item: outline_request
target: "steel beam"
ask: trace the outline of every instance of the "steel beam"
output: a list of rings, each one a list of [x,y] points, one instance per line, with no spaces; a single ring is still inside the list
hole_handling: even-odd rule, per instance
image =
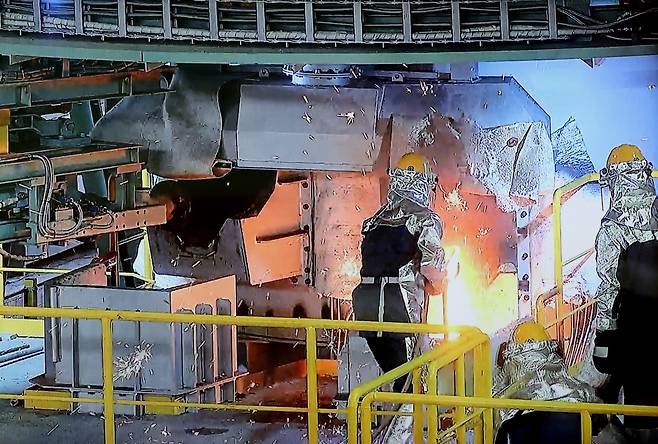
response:
[[[91,146],[86,148],[71,150],[60,150],[52,154],[48,153],[53,165],[55,175],[61,175],[101,170],[120,167],[136,170],[142,169],[139,157],[139,146],[119,147],[111,147]],[[12,160],[12,157],[5,157],[0,162],[0,184],[6,184],[44,178],[43,164],[37,160]]]
[[[4,84],[0,85],[0,108],[19,108],[40,105],[55,104],[102,98],[115,98],[133,95],[158,93],[166,91],[166,82],[158,70],[147,72],[139,71],[54,79],[24,83]]]
[[[547,0],[548,4],[548,19],[549,35],[551,39],[557,39],[558,35],[557,17],[556,0]]]
[[[76,34],[84,34],[84,21],[82,5],[82,0],[74,0],[74,15]]]
[[[650,55],[658,54],[658,44],[606,46],[571,45],[567,46],[557,42],[538,44],[533,48],[525,45],[521,49],[511,48],[482,50],[479,46],[472,50],[438,51],[434,48],[420,45],[407,49],[402,49],[392,46],[384,50],[379,47],[367,45],[348,47],[256,47],[205,45],[201,44],[185,45],[174,43],[144,43],[140,45],[112,40],[71,40],[50,35],[37,37],[1,36],[0,41],[0,54],[18,54],[40,57],[145,62],[161,62],[203,64],[222,64],[229,63],[252,64],[288,64],[292,63],[345,64],[453,63],[468,62],[574,59]]]
[[[118,4],[117,8],[118,12],[118,20],[119,36],[123,37],[127,36],[127,23],[126,4],[126,0],[118,0]]]
[[[510,40],[510,32],[509,15],[508,0],[500,0],[500,26],[501,32],[500,36],[503,41],[507,41]]]
[[[219,37],[219,23],[217,19],[217,0],[208,0],[208,25],[210,33],[210,40],[217,40]],[[171,37],[171,17],[169,17],[169,37]],[[170,0],[164,0],[162,4],[164,5],[166,3],[168,5]]]
[[[404,43],[412,43],[412,25],[411,10],[411,6],[409,1],[403,1],[402,5],[402,9],[403,29]]]
[[[262,42],[266,42],[266,34],[265,11],[265,4],[263,0],[258,0],[256,4],[257,20],[257,29],[258,41]]]
[[[0,109],[0,155],[5,155],[9,153],[9,131],[10,113],[10,109]]]
[[[461,32],[460,9],[460,4],[458,0],[451,0],[451,14],[452,42],[461,42]]]
[[[165,38],[172,38],[172,28],[171,5],[171,0],[162,0],[162,10],[163,14],[162,17],[164,34]],[[216,0],[209,0],[210,28],[211,38],[217,38],[217,13]],[[210,6],[215,5],[214,12],[214,28],[213,25],[213,10]],[[215,30],[215,34],[213,34],[213,29]]]
[[[40,4],[40,0],[34,0],[32,1],[33,7],[33,11],[34,31],[37,32],[41,32],[42,30],[42,18]]]
[[[353,3],[354,30],[354,39],[356,43],[363,43],[363,27],[362,4],[360,0],[358,0]]]
[[[315,40],[314,14],[313,9],[313,4],[311,0],[306,0],[304,5],[305,7],[305,26],[306,42],[314,42]]]

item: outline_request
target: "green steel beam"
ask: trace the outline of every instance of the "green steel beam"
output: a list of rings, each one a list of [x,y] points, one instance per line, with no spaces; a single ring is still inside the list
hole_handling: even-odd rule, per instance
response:
[[[0,37],[0,54],[60,58],[125,61],[157,63],[162,62],[200,64],[223,64],[227,63],[246,64],[320,63],[363,64],[440,63],[566,59],[573,58],[583,59],[605,57],[632,56],[658,54],[658,44],[618,46],[584,46],[574,42],[571,46],[555,47],[534,47],[534,49],[516,49],[510,48],[475,50],[456,50],[438,45],[433,47],[421,46],[404,47],[393,45],[383,48],[379,45],[321,46],[293,46],[287,47],[210,45],[198,44],[129,42],[121,41],[76,39],[53,36],[16,36],[9,34]]]
[[[139,146],[130,146],[92,145],[92,146],[67,150],[57,150],[44,152],[52,162],[55,175],[77,174],[113,168],[133,166],[140,170]],[[36,179],[44,177],[44,168],[42,163],[35,159],[23,159],[21,153],[14,156],[7,156],[0,160],[0,184],[8,184]]]

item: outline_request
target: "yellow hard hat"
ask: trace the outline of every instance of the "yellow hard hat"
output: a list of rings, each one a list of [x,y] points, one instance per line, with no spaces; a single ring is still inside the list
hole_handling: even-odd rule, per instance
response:
[[[609,167],[614,164],[629,162],[637,160],[643,160],[645,159],[641,151],[637,146],[628,144],[622,144],[612,149],[607,160],[607,166]]]
[[[433,173],[430,165],[426,158],[422,155],[414,152],[409,152],[411,153],[404,154],[397,163],[396,168],[404,170],[410,170],[421,173]]]
[[[535,322],[524,322],[518,325],[517,325],[512,334],[512,340],[517,343],[534,342],[546,341],[550,339],[545,329],[539,324]]]

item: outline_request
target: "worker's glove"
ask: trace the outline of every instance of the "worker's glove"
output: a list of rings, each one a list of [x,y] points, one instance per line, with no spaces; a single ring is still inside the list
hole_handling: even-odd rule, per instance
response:
[[[618,373],[622,364],[620,356],[620,339],[619,330],[615,329],[608,330],[597,330],[594,341],[593,363],[596,369],[600,372],[606,374],[611,374]]]

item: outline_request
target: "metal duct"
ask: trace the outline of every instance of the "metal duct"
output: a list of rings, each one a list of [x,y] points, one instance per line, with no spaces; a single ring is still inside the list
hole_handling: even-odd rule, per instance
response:
[[[371,170],[378,155],[381,139],[375,132],[378,110],[379,95],[377,89],[328,87],[320,88],[307,88],[285,85],[242,85],[237,130],[237,162],[238,167],[304,170],[349,171]]]

